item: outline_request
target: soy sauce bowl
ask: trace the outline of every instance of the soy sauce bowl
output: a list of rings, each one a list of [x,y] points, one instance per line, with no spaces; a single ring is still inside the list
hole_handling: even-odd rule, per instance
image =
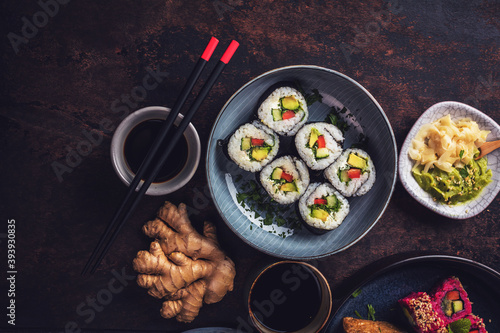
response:
[[[318,269],[309,263],[287,260],[273,263],[260,270],[252,282],[248,292],[247,305],[251,324],[261,333],[281,333],[285,332],[296,333],[311,333],[321,331],[327,322],[332,311],[332,294],[327,279]]]
[[[125,155],[125,143],[130,134],[139,124],[152,120],[165,120],[170,112],[169,108],[158,106],[153,106],[140,109],[130,114],[122,121],[115,131],[112,138],[110,151],[112,164],[115,171],[122,182],[128,186],[132,181],[135,175],[130,166]],[[148,195],[158,196],[171,193],[183,187],[193,176],[198,166],[201,152],[201,146],[198,134],[194,126],[190,123],[180,140],[186,139],[187,147],[187,156],[186,161],[178,173],[171,178],[164,181],[153,182],[145,193]],[[184,116],[180,113],[173,124],[179,125]],[[171,154],[167,162],[178,157]],[[141,179],[140,186],[144,183]]]

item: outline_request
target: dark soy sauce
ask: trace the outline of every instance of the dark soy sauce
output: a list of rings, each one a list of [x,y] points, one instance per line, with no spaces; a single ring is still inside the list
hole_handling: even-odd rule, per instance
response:
[[[162,119],[150,119],[140,123],[133,128],[125,140],[124,149],[124,153],[125,159],[130,170],[135,174],[138,170],[140,166],[157,136],[164,122]],[[174,147],[165,163],[153,182],[158,183],[167,181],[175,177],[184,167],[187,161],[188,153],[188,145],[184,134]],[[173,131],[170,132],[160,147],[158,156],[163,152],[173,136]],[[149,174],[158,163],[158,158],[155,157],[147,170],[146,174]],[[174,125],[173,130],[178,129]]]
[[[251,309],[260,323],[270,329],[280,332],[291,332],[299,330],[307,326],[314,318],[320,309],[321,299],[321,289],[320,284],[316,276],[312,270],[305,266],[292,263],[282,263],[274,266],[265,271],[255,283],[249,300]]]

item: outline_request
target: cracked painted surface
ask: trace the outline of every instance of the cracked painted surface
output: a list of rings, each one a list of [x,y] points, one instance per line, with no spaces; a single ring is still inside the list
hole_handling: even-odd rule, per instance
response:
[[[415,122],[426,109],[439,102],[448,100],[467,103],[500,122],[500,68],[499,1],[484,0],[458,4],[449,0],[412,2],[372,0],[368,1],[237,1],[231,0],[209,1],[151,0],[69,1],[15,52],[7,36],[11,32],[22,36],[23,17],[32,22],[34,14],[42,10],[38,2],[25,0],[1,2],[0,123],[0,173],[2,177],[0,209],[5,217],[17,220],[17,252],[19,264],[17,303],[18,327],[35,327],[63,331],[66,324],[73,322],[80,328],[183,331],[193,327],[216,326],[237,327],[237,317],[245,318],[244,289],[249,274],[260,262],[273,259],[244,244],[223,222],[209,198],[206,184],[204,155],[210,130],[218,113],[231,95],[248,81],[269,70],[287,65],[308,64],[331,68],[353,78],[368,90],[381,105],[391,123],[399,149]],[[124,228],[94,277],[84,280],[79,273],[124,194],[125,188],[113,171],[109,156],[109,147],[113,130],[126,113],[150,105],[172,106],[199,54],[213,34],[222,41],[213,56],[218,59],[232,38],[238,40],[241,46],[204,103],[193,123],[199,133],[203,151],[200,166],[193,178],[181,192],[158,198],[147,197]],[[193,209],[193,220],[198,227],[206,219],[216,223],[222,246],[235,261],[237,267],[236,288],[219,303],[203,307],[198,318],[189,326],[159,318],[160,301],[153,300],[131,281],[110,299],[105,299],[114,270],[132,275],[131,262],[136,252],[149,244],[139,229],[165,200],[188,203]],[[487,209],[478,215],[462,221],[448,219],[424,208],[398,183],[387,210],[374,228],[351,248],[316,262],[330,282],[334,297],[342,296],[342,286],[355,272],[376,260],[399,253],[430,252],[457,255],[477,260],[500,271],[500,199],[496,197]],[[148,69],[164,73],[157,87],[134,99],[133,95],[142,84]],[[71,167],[60,182],[52,168],[54,161]],[[203,79],[214,66],[210,63]],[[2,320],[0,328],[8,327]]]

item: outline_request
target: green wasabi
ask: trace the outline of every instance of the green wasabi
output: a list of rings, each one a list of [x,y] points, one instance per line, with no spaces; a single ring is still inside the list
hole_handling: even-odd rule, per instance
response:
[[[478,160],[473,160],[462,168],[455,168],[449,173],[442,170],[436,167],[431,169],[427,172],[423,172],[423,166],[419,166],[413,169],[412,173],[419,186],[431,195],[435,201],[441,202],[446,204],[453,205],[470,201],[476,198],[481,192],[491,181],[492,175],[492,171],[487,168],[487,158],[484,157]]]

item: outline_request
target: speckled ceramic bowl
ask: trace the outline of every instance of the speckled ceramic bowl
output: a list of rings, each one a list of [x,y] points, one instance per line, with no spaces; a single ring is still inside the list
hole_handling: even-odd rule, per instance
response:
[[[402,183],[406,190],[420,203],[431,210],[441,215],[454,219],[467,219],[480,213],[493,201],[500,190],[500,150],[497,150],[487,155],[488,159],[488,168],[492,170],[493,175],[491,183],[485,187],[478,198],[466,203],[453,206],[449,206],[438,202],[433,201],[432,197],[420,187],[412,175],[411,170],[414,164],[408,155],[412,139],[416,136],[422,125],[432,122],[450,113],[452,119],[470,118],[479,124],[480,129],[492,131],[487,137],[487,141],[492,141],[500,139],[500,126],[492,119],[480,111],[468,105],[461,103],[448,101],[436,104],[432,106],[423,113],[413,126],[403,144],[399,158],[399,176]]]
[[[369,232],[382,215],[386,208],[394,189],[397,166],[397,151],[393,132],[385,113],[371,94],[356,81],[336,71],[316,66],[291,66],[276,69],[263,74],[252,80],[237,91],[224,106],[216,119],[209,138],[206,162],[208,184],[216,207],[226,223],[237,236],[255,248],[273,256],[297,260],[307,260],[327,256],[344,250],[353,245]],[[252,208],[244,197],[252,188],[260,186],[255,174],[244,171],[228,158],[223,143],[240,125],[254,120],[257,109],[269,90],[284,82],[295,82],[300,84],[304,91],[309,94],[316,88],[323,97],[321,102],[316,102],[309,107],[309,122],[325,121],[334,106],[340,108],[344,106],[349,110],[340,115],[349,125],[349,130],[345,133],[344,150],[359,142],[360,137],[368,138],[364,147],[374,162],[377,174],[377,179],[373,187],[366,195],[349,199],[350,213],[337,229],[318,235],[304,228],[298,229],[293,223],[301,223],[296,204],[280,205],[271,201],[268,195],[262,197],[262,202],[267,204],[267,209]],[[294,146],[293,137],[280,137],[280,155],[286,147]],[[318,174],[309,173],[318,179],[322,177],[322,173]]]

